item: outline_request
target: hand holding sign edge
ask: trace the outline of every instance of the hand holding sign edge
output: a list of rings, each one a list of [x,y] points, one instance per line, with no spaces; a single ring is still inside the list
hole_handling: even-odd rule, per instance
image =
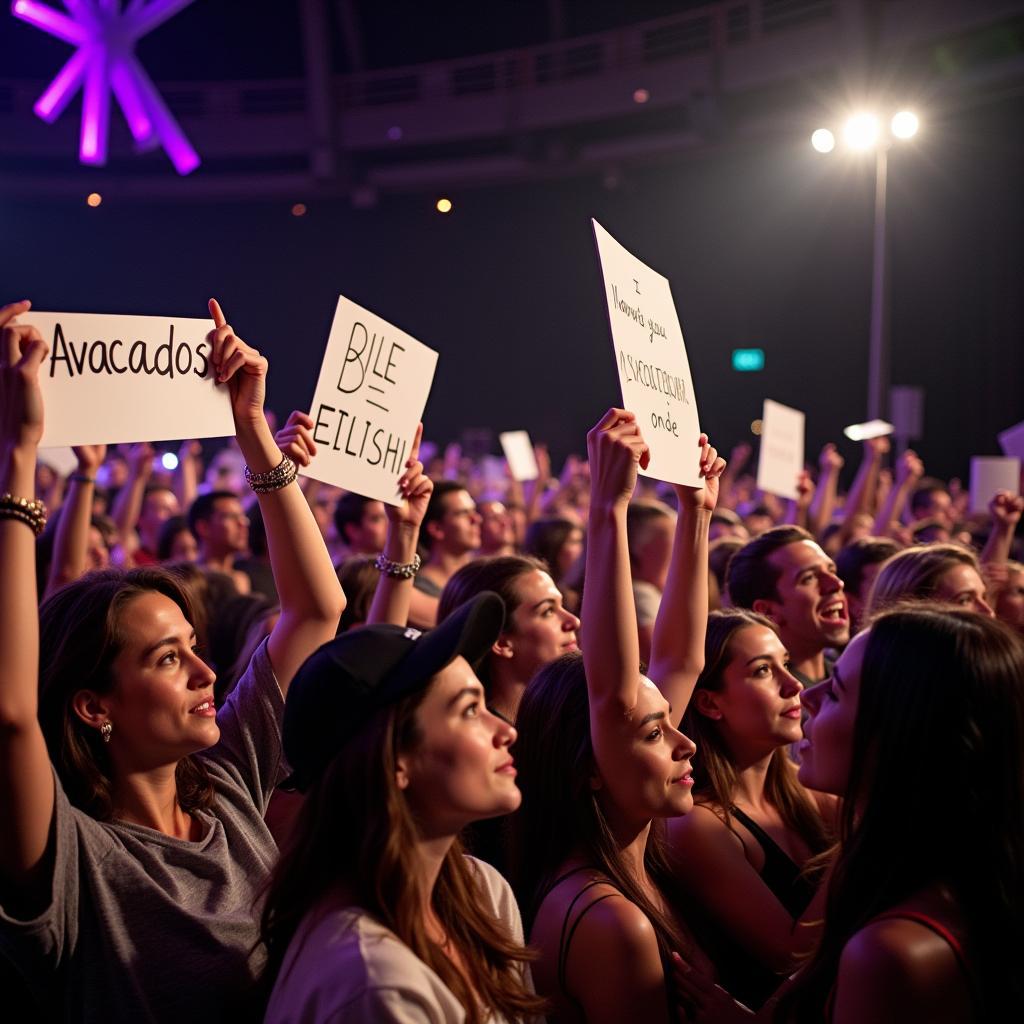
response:
[[[43,433],[44,406],[39,381],[39,370],[49,351],[45,342],[35,327],[17,324],[16,317],[30,308],[30,301],[24,300],[0,308],[0,422],[0,443],[6,449],[25,447],[36,449]]]
[[[264,420],[265,387],[268,364],[266,358],[235,335],[216,299],[209,299],[209,311],[216,328],[207,335],[211,345],[211,361],[217,383],[227,383],[237,432],[241,426],[251,426]]]

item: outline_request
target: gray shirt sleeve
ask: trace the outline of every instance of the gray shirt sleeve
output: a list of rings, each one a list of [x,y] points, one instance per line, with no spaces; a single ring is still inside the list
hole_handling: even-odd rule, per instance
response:
[[[267,640],[255,651],[246,671],[217,714],[217,723],[221,733],[219,743],[200,755],[211,770],[223,772],[248,792],[261,814],[265,812],[271,793],[286,773],[282,750],[281,730],[284,708],[284,700],[267,653]]]

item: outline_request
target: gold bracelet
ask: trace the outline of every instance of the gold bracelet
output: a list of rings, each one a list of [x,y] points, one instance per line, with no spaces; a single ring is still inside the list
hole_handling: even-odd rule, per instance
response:
[[[23,498],[5,492],[0,497],[0,518],[10,518],[23,522],[31,528],[38,537],[46,526],[47,518],[47,509],[42,501]]]

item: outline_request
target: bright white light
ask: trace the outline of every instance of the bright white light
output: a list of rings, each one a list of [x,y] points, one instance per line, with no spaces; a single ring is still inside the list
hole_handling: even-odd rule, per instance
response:
[[[851,117],[844,126],[844,139],[851,148],[859,150],[867,150],[873,148],[878,141],[879,133],[879,123],[876,117],[870,114],[863,113]]]
[[[819,153],[829,153],[835,148],[835,138],[832,132],[826,128],[819,128],[812,133],[811,140],[812,147]]]
[[[912,111],[904,110],[895,114],[892,119],[890,127],[893,135],[902,139],[908,139],[913,137],[917,132],[919,128],[919,119]]]
[[[162,466],[167,470],[172,471],[177,468],[179,462],[177,455],[171,452],[165,452],[161,457]]]

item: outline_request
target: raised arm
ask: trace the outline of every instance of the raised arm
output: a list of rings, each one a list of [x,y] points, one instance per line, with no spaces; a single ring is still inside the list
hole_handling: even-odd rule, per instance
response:
[[[279,685],[285,694],[294,674],[309,654],[335,635],[345,598],[314,516],[294,479],[285,486],[256,493],[266,529],[270,561],[281,604],[281,615],[268,640],[268,651]],[[267,369],[267,360],[233,333],[215,299],[210,299],[210,312],[216,328],[211,333],[212,362],[219,383],[228,382],[238,444],[251,475],[258,477],[279,469],[284,457],[275,442],[263,410]]]
[[[993,498],[989,505],[991,520],[991,530],[979,560],[984,565],[1002,565],[1009,559],[1014,535],[1024,510],[1024,498],[1014,495],[1007,491],[999,491]]]
[[[650,456],[633,413],[613,407],[589,433],[587,439],[591,473],[591,494],[583,608],[583,655],[589,693],[592,728],[600,720],[617,722],[636,705],[639,682],[639,644],[630,570],[626,526],[626,510],[636,484],[638,466],[646,466]]]
[[[720,504],[725,508],[735,509],[738,501],[735,491],[736,484],[753,451],[752,446],[746,443],[740,443],[733,448],[720,484]]]
[[[911,494],[924,473],[924,467],[921,460],[913,450],[907,449],[898,461],[896,466],[894,486],[890,489],[874,523],[873,534],[880,537],[891,537],[894,523],[899,522]]]
[[[840,534],[841,541],[845,544],[854,529],[857,515],[863,512],[871,512],[871,503],[874,497],[878,473],[881,467],[883,458],[890,448],[890,443],[887,437],[878,437],[864,441],[863,458],[846,500]]]
[[[787,499],[783,523],[789,525],[796,525],[806,529],[809,521],[809,509],[815,493],[815,486],[808,471],[805,469],[800,471],[797,481],[797,497],[793,499]]]
[[[39,633],[35,569],[35,533],[28,521],[35,517],[21,514],[12,498],[32,499],[38,443],[43,431],[43,404],[37,376],[48,349],[36,329],[16,324],[15,317],[29,309],[27,300],[0,308],[0,553],[0,704],[0,877],[4,888],[30,903],[36,893],[45,891],[47,868],[44,860],[54,807],[54,783],[48,755],[38,718]]]
[[[388,623],[401,626],[407,626],[414,592],[413,579],[415,570],[411,568],[417,561],[417,547],[421,524],[434,487],[433,482],[425,473],[419,454],[423,428],[421,423],[417,428],[410,455],[398,484],[403,500],[400,506],[385,504],[388,526],[383,556],[384,563],[368,615],[367,624]]]
[[[67,496],[62,507],[56,533],[52,560],[44,597],[60,587],[77,579],[86,572],[88,540],[91,521],[96,474],[105,457],[106,445],[92,445],[73,448],[78,461],[77,471],[70,476]]]
[[[152,473],[154,449],[148,442],[141,442],[131,446],[128,452],[127,460],[129,471],[127,479],[118,492],[110,515],[117,526],[119,542],[126,550],[134,552],[137,546],[137,539],[134,532],[141,513],[145,490]]]
[[[700,471],[705,480],[704,486],[697,488],[673,484],[678,500],[679,511],[666,585],[654,627],[650,675],[672,707],[672,725],[678,726],[704,664],[704,649],[708,610],[708,535],[711,517],[719,496],[720,478],[726,467],[725,461],[709,443],[706,435],[702,434],[698,442],[700,449]]]
[[[202,446],[198,440],[190,439],[182,442],[178,452],[178,464],[173,477],[173,488],[179,502],[181,509],[185,510],[191,505],[197,495],[198,489],[198,483],[201,476]]]
[[[819,455],[819,473],[813,499],[808,516],[808,528],[816,538],[820,538],[831,519],[836,503],[839,475],[845,461],[834,444],[830,442],[824,445]]]

